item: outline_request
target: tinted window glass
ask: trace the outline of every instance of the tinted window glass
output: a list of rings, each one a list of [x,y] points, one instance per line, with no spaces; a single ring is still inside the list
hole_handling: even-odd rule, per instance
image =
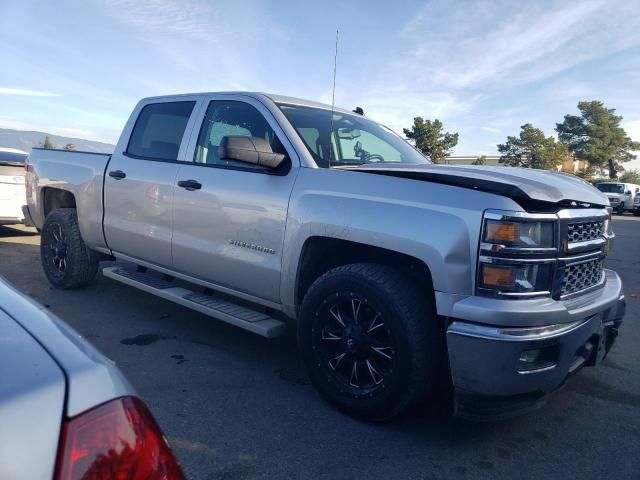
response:
[[[174,102],[150,104],[144,107],[137,120],[131,136],[127,152],[133,155],[145,158],[168,160],[176,160],[187,123],[196,102]]]
[[[604,183],[600,183],[595,186],[602,192],[605,193],[624,193],[624,184]]]
[[[229,136],[243,136],[263,138],[268,141],[273,152],[286,153],[274,132],[266,120],[258,110],[247,103],[235,101],[211,101],[201,128],[194,157],[194,162],[218,165],[265,170],[265,167],[226,159],[220,159],[218,151],[224,137]]]
[[[429,160],[404,140],[387,128],[361,115],[335,112],[325,109],[283,104],[278,104],[281,110],[300,136],[312,157],[320,167],[360,165],[378,163],[430,164]]]

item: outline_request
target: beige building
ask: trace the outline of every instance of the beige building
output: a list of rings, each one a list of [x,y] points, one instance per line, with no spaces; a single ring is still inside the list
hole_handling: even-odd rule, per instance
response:
[[[588,166],[588,162],[585,160],[578,159],[572,156],[564,160],[562,164],[557,167],[558,172],[570,173],[575,175],[579,173],[584,171]]]
[[[589,163],[585,160],[576,159],[572,156],[567,158],[564,162],[556,167],[557,171],[566,173],[577,174],[585,170]],[[478,160],[479,156],[449,156],[445,158],[445,164],[452,165],[471,165]],[[500,156],[485,156],[485,166],[500,166],[503,165],[499,162]]]

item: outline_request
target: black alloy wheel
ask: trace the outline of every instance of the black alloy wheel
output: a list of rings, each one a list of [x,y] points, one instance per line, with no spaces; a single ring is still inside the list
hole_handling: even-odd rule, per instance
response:
[[[320,276],[306,292],[299,312],[298,325],[298,340],[300,352],[311,381],[322,396],[339,410],[358,418],[375,421],[381,421],[402,413],[434,392],[444,369],[443,355],[444,336],[440,329],[430,295],[392,267],[371,263],[358,263],[337,267]]]
[[[51,222],[41,238],[44,245],[44,263],[49,266],[48,271],[50,274],[57,278],[63,277],[67,271],[67,251],[66,236],[61,225],[56,222]]]
[[[382,312],[363,295],[350,292],[339,292],[324,299],[315,315],[313,330],[313,348],[318,362],[325,373],[337,387],[355,397],[366,395],[372,396],[376,391],[384,388],[391,380],[395,364],[395,348],[391,331],[386,325]]]
[[[78,223],[76,208],[60,208],[49,213],[42,227],[41,236],[41,263],[48,280],[55,288],[70,289],[81,287],[91,283],[97,274],[99,263],[99,255],[88,248],[83,241]]]

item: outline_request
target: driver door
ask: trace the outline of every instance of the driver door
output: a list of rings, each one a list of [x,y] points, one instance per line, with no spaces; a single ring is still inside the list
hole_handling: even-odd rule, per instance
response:
[[[260,102],[247,97],[226,95],[211,97],[202,121],[198,122],[199,134],[192,137],[197,140],[189,149],[187,158],[190,162],[181,165],[176,178],[177,187],[174,194],[172,254],[175,269],[186,274],[232,291],[280,303],[279,292],[282,254],[289,199],[299,167],[299,161],[293,150],[286,138],[271,114]],[[265,138],[271,145],[273,151],[287,154],[287,166],[284,170],[273,171],[261,166],[218,158],[218,149],[224,136],[236,135]],[[196,181],[198,188],[181,188],[180,185],[191,185],[187,181]]]

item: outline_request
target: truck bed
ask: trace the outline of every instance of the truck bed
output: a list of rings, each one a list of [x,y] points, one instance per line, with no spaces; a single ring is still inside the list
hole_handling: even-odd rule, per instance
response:
[[[75,198],[75,205],[77,209],[81,234],[86,244],[93,247],[104,247],[104,238],[102,234],[102,219],[103,203],[102,192],[105,170],[111,155],[102,153],[34,148],[29,158],[29,168],[27,174],[27,202],[33,222],[37,228],[41,228],[48,212],[42,208],[44,196],[49,195],[54,195],[63,190],[71,193]]]

